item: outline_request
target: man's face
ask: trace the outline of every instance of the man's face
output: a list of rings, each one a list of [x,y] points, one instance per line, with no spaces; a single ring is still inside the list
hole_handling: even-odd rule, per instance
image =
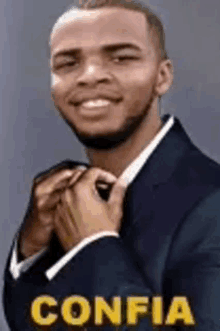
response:
[[[144,14],[123,8],[105,8],[87,11],[81,10],[77,12],[77,17],[54,32],[51,41],[52,90],[55,104],[63,117],[68,123],[83,143],[92,148],[110,148],[127,139],[138,127],[151,108],[158,68],[158,56],[154,47]]]

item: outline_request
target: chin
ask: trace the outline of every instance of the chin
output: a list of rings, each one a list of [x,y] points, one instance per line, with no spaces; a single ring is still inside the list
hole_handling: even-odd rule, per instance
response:
[[[136,117],[128,119],[119,129],[114,131],[100,132],[93,133],[95,132],[89,133],[83,132],[79,130],[72,126],[71,127],[73,131],[81,143],[87,148],[99,150],[108,150],[113,149],[121,145],[130,138],[133,134],[138,128],[144,117],[142,113],[141,116]]]
[[[109,128],[104,129],[104,124],[101,129],[100,126],[95,128],[91,124],[88,130],[77,127],[70,121],[66,118],[64,118],[65,121],[71,129],[81,143],[87,148],[102,150],[108,150],[114,148],[123,143],[130,134],[130,126],[128,129],[127,125],[121,126],[121,128],[109,130]]]
[[[104,133],[104,124],[100,128],[100,122],[98,127],[91,125],[88,130],[81,128],[77,127],[73,122],[66,118],[67,117],[62,116],[65,121],[75,134],[81,143],[87,148],[95,149],[100,150],[109,150],[117,147],[122,144],[132,136],[138,129],[145,118],[148,114],[154,99],[153,91],[151,98],[146,106],[141,113],[133,115],[126,119],[124,121],[118,129],[114,128],[115,129],[110,131],[108,127]],[[117,126],[115,122],[113,126]]]
[[[107,150],[112,149],[123,143],[126,140],[127,134],[125,138],[125,136],[120,133],[122,132],[99,134],[89,134],[84,133],[74,130],[74,132],[77,137],[82,144],[87,148],[89,148],[99,150]]]

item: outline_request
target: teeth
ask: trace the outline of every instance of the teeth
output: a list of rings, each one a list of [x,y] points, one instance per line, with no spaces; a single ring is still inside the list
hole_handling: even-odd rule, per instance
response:
[[[100,107],[109,105],[110,103],[110,101],[105,99],[98,99],[94,100],[86,101],[82,103],[83,107],[88,108]]]

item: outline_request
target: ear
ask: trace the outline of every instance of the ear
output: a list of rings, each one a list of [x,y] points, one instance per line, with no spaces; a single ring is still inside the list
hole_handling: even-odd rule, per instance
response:
[[[159,65],[158,70],[157,82],[155,86],[155,91],[156,93],[159,97],[163,95],[168,91],[171,86],[173,82],[173,67],[172,62],[168,59],[166,60],[162,60]]]

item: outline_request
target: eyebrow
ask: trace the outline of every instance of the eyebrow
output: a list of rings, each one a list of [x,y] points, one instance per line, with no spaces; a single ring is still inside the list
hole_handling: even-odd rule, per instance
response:
[[[116,44],[106,45],[102,47],[104,51],[111,52],[117,51],[123,49],[132,49],[137,51],[141,51],[142,49],[138,46],[132,43],[119,43],[121,44]]]
[[[110,53],[125,49],[130,49],[141,52],[142,50],[140,47],[135,44],[131,43],[120,43],[116,44],[104,45],[101,47],[102,51],[109,53],[110,51]],[[79,55],[82,51],[82,50],[83,49],[79,48],[68,49],[59,51],[53,55],[54,60],[55,59],[60,56],[75,56]]]

